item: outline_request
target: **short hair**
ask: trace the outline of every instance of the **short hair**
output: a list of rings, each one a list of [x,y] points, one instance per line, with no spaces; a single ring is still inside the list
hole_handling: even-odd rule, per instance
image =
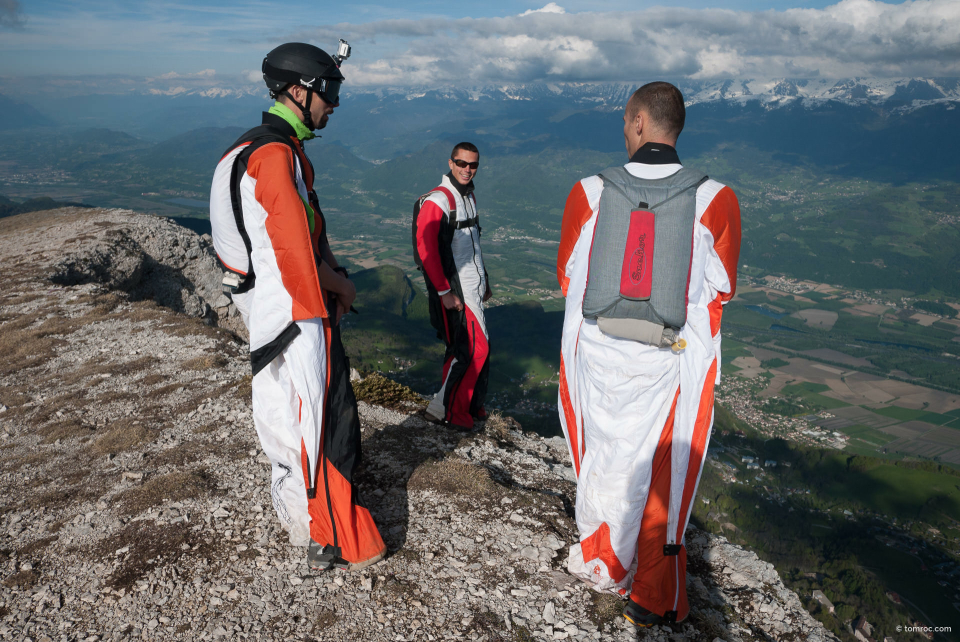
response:
[[[626,106],[626,113],[629,119],[635,118],[638,112],[642,109],[650,116],[656,129],[660,129],[663,133],[672,137],[678,137],[684,127],[685,119],[685,108],[682,94],[677,87],[667,82],[658,81],[643,85],[633,93]]]
[[[469,142],[461,142],[454,146],[450,156],[451,160],[455,158],[458,150],[468,151],[479,154],[478,148],[473,144]]]

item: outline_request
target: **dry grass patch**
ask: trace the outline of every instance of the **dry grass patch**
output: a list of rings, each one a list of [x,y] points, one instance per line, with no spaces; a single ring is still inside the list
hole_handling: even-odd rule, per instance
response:
[[[24,504],[33,509],[43,507],[49,509],[57,509],[69,505],[75,506],[88,501],[95,501],[105,494],[108,480],[91,469],[87,460],[82,463],[78,459],[69,463],[74,468],[68,468],[64,465],[56,469],[57,477],[53,489],[31,498],[25,498]]]
[[[60,441],[92,436],[94,428],[91,426],[85,425],[79,420],[72,418],[66,418],[56,421],[41,428],[36,432],[43,436],[42,443],[47,444],[51,444]]]
[[[100,375],[123,376],[132,376],[142,371],[156,367],[161,362],[158,358],[151,356],[145,356],[134,360],[123,362],[103,363],[98,360],[91,360],[84,363],[75,369],[61,376],[60,379],[65,386],[71,386],[81,384],[87,388],[93,388],[104,382],[104,378]]]
[[[129,589],[140,579],[159,567],[178,563],[183,556],[194,550],[195,554],[202,555],[206,544],[200,540],[195,532],[180,525],[158,525],[155,521],[145,520],[130,524],[116,533],[100,541],[93,550],[93,554],[103,559],[115,558],[117,550],[128,548],[126,553],[121,554],[122,560],[119,566],[107,579],[107,585],[115,589]],[[178,571],[182,572],[182,565],[178,565]]]
[[[114,297],[79,316],[71,317],[65,315],[65,310],[60,309],[54,310],[53,315],[38,324],[36,318],[30,315],[24,315],[0,325],[0,354],[4,354],[3,364],[0,368],[0,375],[7,375],[38,366],[56,355],[55,348],[64,341],[53,337],[70,335],[82,329],[89,324],[105,320],[119,299]]]
[[[193,499],[209,493],[216,488],[215,484],[211,476],[203,469],[185,472],[176,472],[151,478],[141,486],[129,489],[119,494],[116,499],[125,514],[132,515],[138,514],[149,508],[160,506],[165,502],[175,502]]]
[[[245,375],[236,385],[233,392],[237,397],[243,400],[249,400],[252,396],[252,375]]]
[[[40,580],[39,575],[33,570],[22,571],[7,577],[2,584],[8,588],[18,587],[21,591],[30,589]]]
[[[125,318],[132,322],[155,321],[164,319],[170,316],[170,311],[162,308],[152,299],[145,299],[133,303],[131,309],[125,314]]]
[[[0,326],[0,354],[4,354],[4,358],[0,364],[0,376],[13,375],[38,366],[55,356],[55,348],[63,341],[54,339],[40,331],[40,326],[34,327],[35,319],[31,317],[19,317]]]
[[[6,468],[3,470],[17,470],[24,467],[38,468],[49,462],[49,456],[44,453],[40,453],[34,452],[18,458],[15,467],[12,463],[10,469]]]
[[[510,431],[522,432],[522,427],[514,418],[504,415],[499,411],[494,411],[489,414],[485,425],[485,429],[488,435],[501,440],[506,440],[509,436]]]
[[[96,395],[96,405],[102,408],[111,403],[118,401],[125,401],[133,403],[141,397],[141,395],[137,393],[121,390],[108,390]]]
[[[333,625],[337,621],[336,612],[332,609],[322,607],[317,610],[316,614],[312,619],[313,628],[312,629],[313,632],[323,631]]]
[[[215,354],[206,354],[184,362],[181,364],[184,369],[198,371],[207,370],[215,368],[221,368],[227,364],[228,360],[221,354],[213,353]]]
[[[594,591],[590,591],[591,605],[588,609],[588,614],[590,618],[598,628],[603,629],[608,625],[618,620],[622,615],[625,602],[622,598],[606,593],[599,593]]]
[[[195,463],[207,457],[216,450],[216,446],[207,441],[201,440],[194,440],[181,443],[174,447],[163,450],[151,459],[152,464],[158,468],[168,465],[179,468]]]
[[[157,374],[153,374],[147,375],[137,381],[137,384],[143,386],[153,386],[157,384],[161,383],[167,380],[167,378],[165,375]]]
[[[46,398],[40,403],[35,406],[35,411],[31,418],[34,423],[43,423],[56,418],[58,410],[62,416],[80,409],[76,404],[76,394],[71,392],[52,397]],[[41,390],[45,390],[42,384],[36,387]]]
[[[153,439],[153,433],[143,425],[133,424],[134,420],[127,418],[112,424],[107,432],[100,437],[90,446],[90,450],[97,455],[115,454],[136,449]]]
[[[407,484],[408,490],[430,490],[466,498],[492,498],[502,496],[502,488],[491,479],[489,472],[486,468],[478,466],[458,457],[451,456],[439,461],[429,459],[414,471]]]
[[[34,293],[22,293],[15,296],[7,298],[3,301],[3,305],[8,306],[14,306],[23,305],[41,299],[47,299],[45,295]]]
[[[0,388],[0,403],[8,407],[8,411],[13,408],[18,407],[30,401],[30,397],[26,393],[29,389],[25,386],[12,386]]]
[[[161,387],[151,392],[151,396],[155,398],[162,398],[168,395],[184,388],[186,384],[178,382],[175,382]]]
[[[50,544],[58,539],[58,536],[54,535],[55,536],[42,537],[26,545],[18,550],[18,554],[21,559],[25,557],[30,557],[46,548]]]
[[[357,400],[392,409],[406,412],[426,407],[427,403],[423,398],[408,387],[389,379],[378,373],[373,373],[353,385],[354,390]]]

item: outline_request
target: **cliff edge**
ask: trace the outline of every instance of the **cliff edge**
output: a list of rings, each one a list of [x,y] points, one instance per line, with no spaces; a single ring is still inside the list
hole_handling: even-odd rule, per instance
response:
[[[353,640],[726,640],[834,640],[807,612],[770,565],[724,539],[688,529],[691,615],[686,622],[636,633],[624,623],[618,598],[594,593],[564,572],[567,549],[575,537],[572,473],[564,441],[525,434],[513,420],[492,416],[483,431],[468,436],[422,421],[410,402],[393,402],[393,409],[362,402],[364,463],[359,476],[362,499],[371,510],[391,551],[386,560],[359,573],[309,573],[304,549],[290,546],[274,515],[269,493],[270,468],[258,445],[250,410],[250,369],[237,315],[219,289],[220,274],[209,241],[167,220],[120,210],[61,209],[0,219],[0,271],[5,277],[0,303],[0,631],[2,640],[240,639]],[[364,380],[357,387],[370,400],[391,382]]]

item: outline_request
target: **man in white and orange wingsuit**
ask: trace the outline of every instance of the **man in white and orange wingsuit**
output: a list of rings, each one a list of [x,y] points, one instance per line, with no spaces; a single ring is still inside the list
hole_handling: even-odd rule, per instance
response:
[[[681,165],[675,146],[684,124],[685,112],[681,91],[667,82],[654,82],[637,89],[626,105],[623,120],[629,163],[581,180],[571,191],[564,210],[557,268],[566,303],[561,352],[559,412],[577,476],[576,517],[580,539],[570,550],[568,570],[597,589],[629,596],[623,615],[638,627],[685,619],[689,611],[685,588],[686,555],[684,539],[713,424],[714,388],[720,376],[720,325],[723,307],[734,295],[741,236],[739,205],[731,189]]]
[[[308,546],[308,564],[315,570],[363,568],[381,559],[387,550],[370,513],[360,500],[353,476],[361,458],[361,435],[356,401],[349,379],[349,368],[341,341],[339,322],[356,297],[355,287],[335,258],[327,241],[326,223],[313,188],[314,170],[302,143],[315,137],[313,130],[323,128],[339,103],[340,63],[350,52],[343,41],[337,59],[306,43],[288,43],[271,50],[262,63],[263,76],[275,104],[263,116],[263,124],[244,134],[224,155],[216,169],[211,190],[210,212],[215,250],[235,287],[231,295],[249,332],[252,370],[252,405],[255,428],[272,466],[271,496],[277,515],[295,545]]]

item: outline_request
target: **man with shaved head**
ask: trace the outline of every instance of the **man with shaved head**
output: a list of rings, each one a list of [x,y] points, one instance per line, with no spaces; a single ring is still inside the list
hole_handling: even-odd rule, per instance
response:
[[[682,92],[667,82],[653,82],[639,88],[625,105],[623,134],[630,162],[579,181],[568,196],[563,216],[557,270],[566,305],[561,351],[559,413],[578,478],[576,512],[580,541],[569,549],[568,570],[597,589],[628,597],[623,616],[638,627],[683,620],[689,612],[685,588],[686,556],[684,538],[713,423],[714,386],[720,374],[720,327],[723,305],[734,296],[740,243],[740,208],[732,190],[681,164],[675,146],[686,120]]]

